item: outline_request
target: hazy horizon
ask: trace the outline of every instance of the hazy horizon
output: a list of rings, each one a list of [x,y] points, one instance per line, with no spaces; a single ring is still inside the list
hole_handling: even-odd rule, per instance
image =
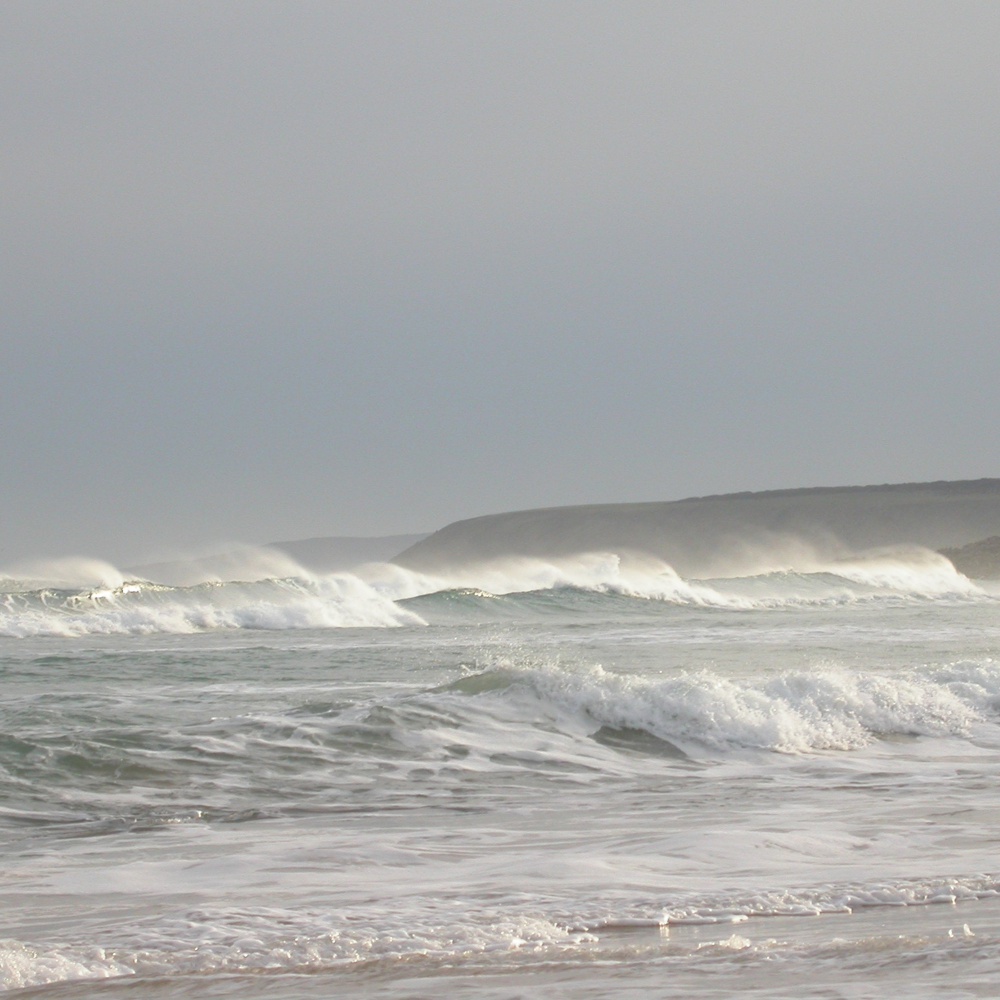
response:
[[[1000,368],[998,257],[995,54],[1000,7],[982,2],[656,3],[356,2],[11,0],[0,8],[4,247],[0,562],[81,554],[125,565],[237,542],[424,533],[475,515],[566,505],[650,501],[770,489],[974,479],[996,475],[995,374]]]

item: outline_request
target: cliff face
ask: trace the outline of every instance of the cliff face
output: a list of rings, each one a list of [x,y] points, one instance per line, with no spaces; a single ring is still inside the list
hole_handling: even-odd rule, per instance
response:
[[[955,549],[1000,533],[1000,479],[970,481],[788,490],[724,495],[656,503],[595,505],[520,511],[454,522],[401,553],[393,561],[416,570],[435,572],[502,557],[555,558],[596,551],[645,553],[664,560],[685,576],[703,577],[735,575],[808,564],[810,559],[835,558],[849,552],[896,545],[919,545],[934,549]]]

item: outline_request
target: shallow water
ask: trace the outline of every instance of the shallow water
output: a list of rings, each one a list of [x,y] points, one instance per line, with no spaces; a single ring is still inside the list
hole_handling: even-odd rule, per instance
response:
[[[1000,692],[1000,599],[963,578],[905,576],[905,567],[890,578],[788,574],[729,581],[681,581],[671,576],[566,578],[554,571],[540,591],[467,586],[420,594],[420,582],[389,575],[145,590],[12,592],[0,624],[0,835],[2,839],[0,984],[25,996],[261,997],[378,996],[636,996],[875,997],[902,988],[911,996],[993,996],[1000,967],[1000,881],[995,860]]]

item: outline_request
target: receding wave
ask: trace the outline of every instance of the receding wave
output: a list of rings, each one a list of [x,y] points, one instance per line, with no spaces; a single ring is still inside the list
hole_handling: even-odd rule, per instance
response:
[[[526,914],[486,913],[477,919],[458,914],[416,914],[407,922],[381,914],[378,925],[367,915],[332,912],[259,907],[230,910],[210,907],[174,914],[112,933],[118,940],[112,948],[67,944],[45,947],[12,940],[0,941],[0,991],[67,981],[141,975],[233,974],[287,971],[315,973],[365,964],[394,965],[402,960],[421,961],[429,965],[521,949],[566,949],[588,939],[542,917]]]
[[[673,925],[724,923],[740,923],[755,917],[810,916],[839,913],[849,914],[858,910],[883,907],[946,905],[983,899],[1000,897],[1000,884],[994,876],[935,880],[914,880],[859,884],[832,885],[809,890],[782,890],[730,896],[704,896],[674,901],[665,910],[661,923]]]

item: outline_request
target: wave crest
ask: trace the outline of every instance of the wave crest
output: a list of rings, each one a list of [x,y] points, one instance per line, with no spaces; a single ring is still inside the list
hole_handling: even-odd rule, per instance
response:
[[[511,556],[432,575],[389,563],[364,564],[347,573],[313,575],[285,555],[244,547],[220,556],[170,564],[172,577],[158,583],[132,578],[110,564],[93,559],[64,559],[17,566],[0,575],[0,635],[15,637],[177,633],[216,629],[288,629],[426,624],[422,616],[399,602],[421,599],[420,610],[437,615],[444,607],[435,594],[465,597],[466,612],[481,617],[483,602],[497,596],[549,594],[544,604],[524,599],[504,610],[504,616],[569,611],[567,593],[581,593],[659,602],[681,606],[746,611],[878,601],[971,600],[996,599],[957,571],[945,557],[918,547],[872,551],[752,577],[709,580],[684,579],[668,564],[653,556],[633,553],[590,552],[553,560]],[[451,599],[448,616],[464,611]]]
[[[354,576],[340,575],[331,577],[274,579],[250,582],[206,583],[187,588],[163,586],[142,581],[123,582],[120,586],[70,590],[47,588],[34,591],[7,593],[0,600],[0,635],[18,638],[38,636],[76,637],[86,635],[185,633],[222,629],[288,629],[348,627],[387,627],[423,623],[423,619],[410,610],[402,608]]]
[[[975,725],[994,713],[1000,698],[1000,665],[989,663],[960,663],[926,673],[911,670],[899,676],[831,670],[786,674],[766,679],[732,679],[704,671],[658,680],[608,672],[598,665],[585,670],[568,670],[555,665],[531,667],[504,665],[500,671],[509,677],[506,697],[520,697],[526,691],[545,705],[548,712],[577,724],[582,717],[590,728],[641,731],[684,750],[698,746],[718,750],[748,749],[793,753],[860,749],[880,738],[894,736],[967,736]]]

